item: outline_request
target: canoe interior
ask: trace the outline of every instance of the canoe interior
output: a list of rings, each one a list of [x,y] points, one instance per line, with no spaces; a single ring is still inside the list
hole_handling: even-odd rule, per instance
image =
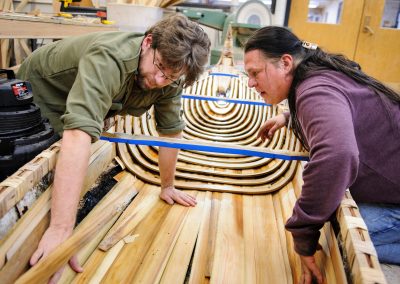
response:
[[[116,177],[116,185],[76,228],[72,237],[36,266],[30,268],[28,262],[48,224],[52,188],[51,183],[25,213],[16,208],[25,196],[46,176],[54,171],[60,144],[56,143],[0,184],[0,212],[4,219],[11,210],[18,210],[21,215],[0,243],[0,278],[2,283],[44,283],[70,256],[77,254],[85,272],[77,274],[66,268],[59,283],[297,283],[301,272],[300,260],[294,250],[292,236],[283,228],[301,191],[304,162],[195,151],[180,151],[176,174],[176,187],[196,196],[198,203],[194,208],[168,205],[158,198],[160,181],[157,162],[158,147],[108,143],[104,141],[93,143],[88,174],[82,195],[94,185],[98,176],[116,159],[124,168]],[[264,121],[282,111],[286,106],[261,106],[183,99],[183,117],[187,124],[182,139],[221,142],[228,144],[294,151],[304,151],[291,129],[283,128],[270,139],[264,142],[257,138],[258,129]],[[316,254],[317,261],[328,283],[386,283],[365,225],[348,191],[336,215],[335,226],[328,222],[321,231],[320,243],[323,249]],[[219,65],[208,72],[231,74],[226,76],[205,73],[192,87],[185,89],[185,93],[206,96],[223,96],[245,100],[259,100],[257,94],[247,87],[247,78],[232,67]],[[154,116],[151,110],[148,115],[136,118],[130,116],[116,117],[115,131],[131,134],[157,135]]]

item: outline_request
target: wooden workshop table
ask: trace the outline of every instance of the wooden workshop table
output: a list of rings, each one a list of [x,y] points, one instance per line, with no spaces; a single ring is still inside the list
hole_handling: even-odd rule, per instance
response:
[[[16,16],[12,16],[0,13],[0,39],[41,39],[45,38],[58,39],[76,35],[100,31],[114,31],[119,29],[115,26],[109,25],[81,23],[76,21],[69,21],[66,19],[41,19],[37,17]]]
[[[48,15],[39,17],[30,15],[14,13],[0,12],[0,68],[9,68],[11,56],[15,58],[15,65],[20,65],[23,59],[32,52],[30,48],[27,44],[26,39],[60,39],[72,36],[101,31],[115,31],[119,29],[113,25],[108,25],[89,23],[89,19],[68,19],[60,17],[56,17]]]

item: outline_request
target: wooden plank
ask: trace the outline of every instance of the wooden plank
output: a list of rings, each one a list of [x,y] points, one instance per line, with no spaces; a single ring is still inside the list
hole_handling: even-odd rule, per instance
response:
[[[277,220],[275,216],[272,195],[265,195],[261,196],[253,196],[253,217],[255,225],[254,229],[255,233],[254,239],[255,251],[256,281],[256,283],[290,283],[291,278],[286,275],[285,263],[281,248],[282,243],[280,240],[280,235],[278,231]]]
[[[20,2],[15,9],[15,12],[21,12],[25,7],[29,1],[30,0],[21,0]]]
[[[56,142],[51,146],[37,156],[30,162],[23,166],[12,175],[2,182],[0,184],[0,216],[4,216],[15,204],[21,200],[28,190],[34,186],[50,171],[54,169],[57,156],[59,151],[60,143]]]
[[[243,216],[244,222],[243,226],[244,236],[244,240],[245,274],[244,283],[257,283],[257,269],[258,265],[256,256],[257,252],[256,235],[258,235],[258,231],[264,231],[262,227],[257,228],[258,225],[254,219],[253,209],[254,207],[254,200],[253,196],[243,196]]]
[[[0,39],[0,68],[3,68],[2,61],[3,63],[2,57],[3,59],[2,45],[2,41],[4,41]]]
[[[131,174],[126,174],[125,178],[119,183],[107,194],[107,198],[102,200],[89,214],[84,220],[82,226],[68,239],[46,257],[33,267],[26,273],[19,278],[16,283],[40,283],[47,280],[59,269],[88,242],[94,233],[101,229],[101,227],[115,216],[121,214],[123,209],[136,193],[130,189],[130,185],[133,183],[134,178]]]
[[[87,283],[94,284],[100,283],[102,278],[103,278],[123,247],[126,244],[122,238],[118,243],[114,245],[106,255],[101,263],[97,268],[95,272],[92,277]]]
[[[13,42],[13,46],[14,56],[16,64],[17,65],[21,64],[23,59],[23,56],[22,51],[23,51],[21,47],[18,39],[14,39]]]
[[[158,233],[154,239],[146,255],[143,260],[139,269],[135,275],[132,282],[137,283],[159,283],[166,265],[171,254],[174,246],[182,229],[183,225],[190,210],[194,210],[194,208],[182,206],[178,205],[179,206],[172,206],[164,221],[158,229]],[[195,196],[196,192],[190,192],[188,193]]]
[[[86,26],[70,25],[54,23],[48,23],[25,21],[12,20],[4,19],[0,19],[0,39],[20,38],[27,39],[42,39],[47,38],[54,39],[58,39],[90,33],[102,31],[114,31],[119,30],[115,27],[103,26]]]
[[[2,241],[0,249],[0,269],[7,263],[11,263],[11,257],[13,253],[8,252],[11,250],[15,251],[21,245],[26,242],[28,242],[27,238],[36,230],[35,226],[30,226],[30,224],[39,224],[46,214],[50,209],[50,200],[52,188],[49,188],[42,194],[29,211],[29,214],[25,214],[18,222],[16,226],[8,234]],[[26,253],[28,256],[29,252]]]
[[[212,197],[210,221],[209,226],[210,224],[209,233],[209,238],[207,254],[207,264],[205,277],[211,278],[211,274],[214,260],[214,256],[216,249],[217,224],[218,224],[219,217],[221,205],[222,196],[224,196],[220,193],[213,193]]]
[[[32,52],[30,48],[29,48],[27,44],[26,39],[18,39],[19,42],[21,47],[25,53],[26,56],[29,56]]]
[[[159,199],[153,208],[131,233],[131,235],[138,235],[137,239],[132,243],[126,244],[123,248],[118,257],[113,263],[112,267],[103,278],[103,283],[131,283],[150,247],[157,234],[160,227],[171,207],[171,206]],[[150,192],[158,196],[159,192],[159,188],[151,185],[145,185],[152,188]],[[129,262],[125,261],[129,258]]]
[[[205,282],[207,263],[208,250],[207,248],[209,243],[210,233],[211,201],[212,196],[211,192],[206,192],[206,194],[203,215],[202,213],[201,219],[201,223],[198,236],[198,239],[196,243],[196,248],[194,254],[188,284],[194,284],[201,283]]]
[[[106,251],[130,233],[145,217],[154,206],[158,202],[159,198],[157,194],[151,194],[152,187],[143,187],[143,183],[139,181],[142,185],[138,189],[139,193],[133,201],[123,213],[115,225],[107,234],[99,245],[99,249]]]
[[[50,203],[51,187],[41,195],[29,212],[22,217],[12,231],[6,236],[1,245],[0,250],[1,259],[2,263],[0,273],[0,277],[3,283],[14,283],[17,278],[30,267],[29,262],[30,257],[36,249],[39,242],[43,234],[47,228],[50,222],[50,214],[48,214],[50,207]]]
[[[205,205],[205,200],[206,192],[198,192],[196,197],[197,203],[195,207],[190,209],[187,218],[169,259],[159,283],[163,284],[176,283],[184,283],[186,274],[190,263],[191,258],[198,234],[204,211]]]
[[[100,266],[107,255],[107,254],[108,253],[98,249],[95,249],[90,255],[83,267],[83,272],[81,273],[76,274],[76,276],[73,280],[72,282],[69,281],[65,282],[60,282],[62,283],[72,283],[76,284],[79,283],[84,284],[89,282],[95,275],[99,266]]]
[[[1,41],[0,39],[1,48],[1,68],[5,68],[9,67],[9,54],[10,40],[8,39],[2,39]],[[1,19],[0,21],[0,28],[1,26]],[[0,37],[1,39],[1,30],[0,32]]]
[[[95,253],[99,244],[109,230],[115,223],[119,216],[117,215],[110,220],[107,224],[105,224],[86,246],[77,253],[78,263],[84,268],[83,272],[78,274],[71,269],[69,265],[66,267],[58,283],[71,283],[77,276],[79,277],[83,276],[87,273],[86,264],[88,261]]]
[[[244,283],[244,270],[245,264],[243,232],[243,210],[242,197],[239,195],[223,193],[222,195],[220,212],[218,220],[216,240],[214,258],[211,274],[210,283]]]
[[[287,249],[288,245],[287,244],[286,232],[285,227],[284,228],[285,223],[283,215],[283,211],[281,207],[281,203],[279,194],[277,194],[279,193],[273,194],[273,201],[276,220],[279,233],[280,247],[280,248],[282,252],[283,259],[283,263],[285,268],[285,274],[287,278],[288,283],[295,283],[292,275],[291,264],[289,260],[289,257]]]
[[[336,283],[347,283],[347,279],[344,268],[345,265],[339,248],[339,242],[336,236],[332,226],[330,225],[331,226],[327,226],[325,233],[327,237],[327,242],[329,249],[330,255],[330,259],[333,265],[334,273],[334,274],[336,278]]]
[[[291,233],[285,230],[287,250],[289,260],[292,273],[293,280],[297,282],[301,275],[301,262],[299,257],[297,253],[295,252],[293,239]],[[283,220],[285,224],[292,214],[293,206],[294,208],[295,199],[293,189],[289,183],[285,188],[284,188],[278,193],[280,198]]]

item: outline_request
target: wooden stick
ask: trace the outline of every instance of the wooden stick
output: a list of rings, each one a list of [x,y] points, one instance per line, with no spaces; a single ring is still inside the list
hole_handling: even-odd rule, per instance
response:
[[[39,242],[43,234],[47,228],[50,222],[50,214],[47,214],[50,207],[50,195],[51,189],[49,188],[46,192],[42,194],[33,207],[29,210],[29,214],[24,215],[17,225],[5,239],[1,246],[1,251],[2,259],[7,260],[6,261],[0,271],[0,277],[3,283],[14,283],[17,278],[29,268],[29,260],[32,254],[36,249]],[[32,227],[30,224],[36,225]]]
[[[184,283],[187,271],[196,241],[198,234],[200,225],[204,211],[205,200],[206,192],[198,192],[197,197],[197,203],[195,207],[190,209],[183,228],[174,247],[159,284],[180,283]]]
[[[279,237],[280,243],[280,248],[282,252],[283,257],[283,261],[285,268],[285,274],[288,280],[287,283],[296,283],[293,279],[292,272],[290,264],[288,252],[287,248],[288,248],[286,236],[286,231],[284,225],[285,223],[283,215],[283,211],[281,207],[281,202],[279,197],[280,193],[276,193],[274,194],[273,195],[273,199],[275,215],[277,221],[277,225],[279,233],[280,239]]]
[[[9,67],[9,59],[8,61],[9,56],[9,52],[10,40],[8,39],[2,39],[1,41],[0,39],[1,49],[1,53],[2,51],[1,57],[2,61],[1,64],[1,68],[5,68]]]
[[[195,209],[193,208],[181,206],[173,206],[168,213],[164,221],[160,227],[158,233],[155,237],[148,251],[141,264],[140,268],[135,275],[133,283],[157,283],[160,281],[162,274],[183,226],[190,210]]]
[[[254,205],[254,200],[253,196],[243,196],[243,216],[244,222],[243,226],[244,240],[244,264],[245,268],[244,279],[243,283],[257,283],[257,271],[258,265],[257,263],[258,259],[256,258],[257,252],[257,239],[256,237],[257,233],[256,222],[255,218],[257,217],[253,212]],[[261,271],[268,268],[263,265]],[[265,251],[262,251],[262,255],[266,253]],[[267,217],[270,218],[270,216]]]
[[[214,257],[216,249],[217,228],[222,200],[222,196],[224,196],[220,193],[213,193],[212,197],[211,210],[210,221],[209,226],[209,237],[207,253],[207,264],[205,274],[205,276],[210,278],[211,276],[214,261]]]
[[[15,9],[15,12],[21,12],[25,7],[29,1],[30,0],[21,0],[21,2],[19,3]]]
[[[26,39],[19,39],[19,41],[20,45],[24,52],[25,52],[26,56],[29,56],[32,52],[30,48],[29,48],[27,44]]]
[[[14,39],[13,42],[14,55],[17,66],[18,65],[22,63],[23,56],[22,53],[22,49],[21,47],[18,39]]]
[[[113,246],[111,250],[107,253],[102,262],[97,268],[97,269],[93,276],[89,281],[88,283],[91,284],[95,284],[100,283],[102,279],[116,258],[123,247],[125,243],[123,239],[121,239],[117,244]]]
[[[201,223],[198,236],[198,239],[196,243],[196,248],[194,253],[193,260],[190,273],[189,284],[202,283],[204,282],[205,278],[207,263],[207,248],[209,241],[209,236],[211,209],[211,199],[212,195],[211,192],[206,192],[205,202],[204,206],[204,210],[201,219]]]
[[[17,226],[8,235],[3,241],[0,248],[0,268],[2,268],[10,259],[14,253],[19,247],[19,245],[23,244],[32,233],[36,230],[36,226],[41,220],[44,216],[43,214],[48,212],[50,208],[51,186],[42,194],[32,207],[28,214],[24,215],[19,221]],[[33,228],[30,224],[34,224]]]
[[[71,269],[69,265],[66,267],[58,283],[71,283],[75,279],[85,275],[89,271],[86,269],[86,265],[89,259],[91,259],[94,254],[98,251],[97,248],[99,244],[109,230],[115,223],[119,216],[117,215],[112,219],[105,225],[103,227],[84,248],[79,251],[77,255],[78,261],[83,267],[84,271],[78,274]],[[82,224],[82,223],[78,225],[80,226]]]
[[[134,283],[133,280],[141,266],[141,264],[144,260],[153,241],[156,237],[163,222],[171,208],[172,207],[161,200],[158,200],[154,207],[138,225],[131,234],[134,235],[139,235],[135,241],[124,246],[117,259],[113,262],[113,267],[117,267],[117,269],[109,269],[102,282],[105,283]],[[152,188],[150,191],[158,197],[159,188],[151,185],[145,185]],[[125,261],[129,258],[129,262]]]
[[[242,202],[242,196],[233,194],[224,193],[222,195],[220,212],[218,220],[217,231],[215,245],[216,250],[214,254],[214,259],[211,272],[211,283],[244,283],[244,253],[243,230],[243,213],[241,204]]]
[[[58,270],[90,240],[95,232],[96,232],[105,224],[117,214],[121,213],[131,199],[137,192],[131,190],[131,186],[134,180],[133,176],[127,173],[125,178],[118,183],[110,193],[106,201],[101,204],[94,209],[85,220],[85,225],[83,225],[66,241],[55,250],[33,267],[26,273],[22,277],[18,279],[16,283],[40,283],[47,280]]]
[[[138,188],[139,193],[133,201],[123,213],[117,223],[107,234],[99,245],[99,249],[106,251],[110,249],[114,245],[130,233],[142,220],[159,199],[158,194],[149,194],[150,187],[144,188]]]

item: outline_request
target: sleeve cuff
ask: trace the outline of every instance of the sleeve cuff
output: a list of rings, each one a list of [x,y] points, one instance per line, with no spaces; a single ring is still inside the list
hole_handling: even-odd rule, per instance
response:
[[[319,237],[320,237],[320,232],[318,231],[316,235],[310,236],[300,236],[302,237],[297,236],[293,233],[292,233],[294,244],[294,248],[296,252],[300,255],[305,256],[310,256],[314,255],[317,249]]]
[[[101,123],[98,122],[81,115],[77,114],[66,114],[62,116],[61,117],[61,121],[62,121],[64,125],[63,129],[65,130],[74,129],[78,129],[83,131],[90,135],[92,139],[92,143],[98,140],[100,136],[102,127]]]
[[[183,121],[180,121],[180,122],[176,124],[169,127],[161,127],[157,126],[156,129],[159,133],[168,135],[169,134],[175,134],[180,132],[183,131],[186,125],[187,124]]]

